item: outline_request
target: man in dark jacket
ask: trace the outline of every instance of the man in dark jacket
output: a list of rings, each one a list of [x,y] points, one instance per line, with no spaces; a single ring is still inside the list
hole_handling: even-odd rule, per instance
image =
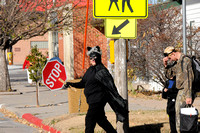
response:
[[[178,91],[176,87],[176,81],[175,77],[171,77],[173,78],[167,80],[163,89],[162,94],[162,98],[169,100],[167,102],[167,113],[169,116],[169,121],[170,125],[171,133],[177,133],[176,128],[176,117],[175,106],[176,98]]]
[[[87,102],[89,106],[86,116],[85,123],[85,133],[93,133],[97,122],[99,126],[100,126],[108,133],[116,133],[116,131],[107,119],[104,108],[107,102],[109,103],[111,107],[115,112],[117,116],[117,120],[121,121],[125,121],[128,115],[127,102],[127,101],[122,98],[118,93],[112,77],[106,67],[102,64],[101,59],[101,51],[99,46],[94,46],[96,47],[87,47],[88,52],[87,54],[90,58],[90,60],[91,66],[88,68],[81,81],[76,83],[67,82],[65,85],[66,88],[70,86],[78,88],[85,88],[84,93],[86,97]]]

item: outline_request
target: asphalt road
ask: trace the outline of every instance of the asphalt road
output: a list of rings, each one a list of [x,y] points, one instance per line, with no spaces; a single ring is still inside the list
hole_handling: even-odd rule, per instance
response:
[[[4,116],[1,112],[0,115],[0,133],[39,133],[38,130],[32,127],[19,123],[13,121],[12,119],[5,117]]]
[[[5,117],[4,114],[0,113],[0,133],[39,133],[38,129],[31,127],[27,125],[22,124],[17,122],[15,122],[10,118]],[[22,71],[22,66],[20,65],[18,66],[9,66],[9,72],[10,76],[11,84],[20,84],[24,82],[27,82],[27,79],[26,70]]]
[[[14,66],[10,65],[8,66],[10,78],[11,84],[17,84],[21,83],[19,84],[27,83],[27,70],[23,70],[22,72],[22,65],[12,65]]]

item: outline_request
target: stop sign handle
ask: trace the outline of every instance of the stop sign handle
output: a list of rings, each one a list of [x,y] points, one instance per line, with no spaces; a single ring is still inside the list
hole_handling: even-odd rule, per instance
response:
[[[65,84],[65,81],[63,79],[59,78],[57,79],[64,84]],[[73,91],[78,91],[76,89],[72,88],[69,86],[69,88]]]

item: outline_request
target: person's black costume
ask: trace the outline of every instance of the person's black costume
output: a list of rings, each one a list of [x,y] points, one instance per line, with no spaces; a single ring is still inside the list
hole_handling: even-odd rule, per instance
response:
[[[167,113],[169,116],[169,121],[170,125],[171,133],[177,133],[176,126],[176,119],[175,106],[176,98],[178,91],[178,89],[176,87],[176,81],[175,77],[172,79],[170,79],[165,82],[165,85],[162,92],[162,98],[167,99],[168,99],[167,104]],[[166,92],[164,92],[165,87],[166,88],[169,90]]]
[[[86,127],[85,132],[88,133],[93,133],[96,123],[98,123],[106,132],[111,133],[116,133],[115,129],[113,127],[106,118],[104,108],[107,102],[108,102],[116,114],[117,118],[117,121],[121,121],[121,122],[125,121],[128,117],[128,111],[127,100],[124,100],[119,94],[113,80],[112,76],[104,65],[102,64],[101,59],[101,53],[100,48],[97,46],[92,48],[88,46],[88,53],[87,53],[90,57],[91,58],[95,59],[96,65],[94,66],[90,66],[84,75],[81,81],[77,83],[73,83],[69,82],[66,83],[65,86],[66,87],[70,86],[78,88],[85,88],[84,93],[86,97],[87,103],[89,104],[89,108],[86,116],[85,123]]]

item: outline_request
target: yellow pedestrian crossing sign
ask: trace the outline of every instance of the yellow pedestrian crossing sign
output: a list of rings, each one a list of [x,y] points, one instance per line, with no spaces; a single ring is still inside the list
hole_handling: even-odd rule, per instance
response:
[[[137,36],[137,23],[136,19],[105,19],[105,34],[107,38],[112,38],[117,39],[121,38],[128,39],[135,39]]]
[[[96,18],[130,18],[143,19],[148,17],[148,0],[93,0],[93,16]]]

